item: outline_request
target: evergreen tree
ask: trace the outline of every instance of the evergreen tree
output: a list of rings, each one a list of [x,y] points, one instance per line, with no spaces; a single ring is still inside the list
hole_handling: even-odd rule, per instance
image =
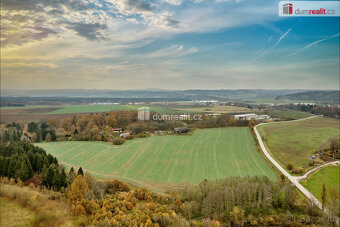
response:
[[[52,130],[51,132],[50,130],[51,141],[56,141],[57,137],[55,131],[56,130]]]
[[[58,161],[56,157],[53,157],[52,163],[53,163],[58,166]]]
[[[33,170],[31,164],[31,163],[27,157],[25,160],[25,163],[27,168],[28,174],[29,179],[33,177]]]
[[[69,172],[69,175],[75,174],[73,173],[75,172],[73,167],[72,166]]]
[[[8,168],[8,172],[7,175],[9,179],[12,178],[16,177],[15,176],[16,169],[15,168],[17,162],[14,156],[10,159],[10,160]]]
[[[60,181],[61,181],[61,185],[59,186],[63,187],[66,187],[66,175],[64,167],[61,172]]]
[[[48,173],[48,168],[45,164],[42,169],[42,174],[41,178],[42,184],[43,185],[47,187],[48,187],[47,177]]]
[[[84,175],[83,170],[81,167],[78,169],[78,175],[82,175],[83,176]]]
[[[36,123],[32,121],[32,122],[28,124],[28,132],[32,133],[37,132],[38,132],[38,127]]]
[[[21,164],[21,166],[18,172],[18,177],[19,177],[21,181],[28,181],[26,180],[30,179],[28,171],[28,169],[26,161],[22,161]]]
[[[52,181],[52,185],[55,190],[59,190],[61,186],[61,178],[60,174],[58,170],[56,170],[55,169],[54,174]]]
[[[36,142],[41,142],[41,134],[39,130],[36,134],[37,134],[37,137]]]
[[[52,166],[51,165],[48,169],[46,180],[48,187],[54,186],[53,185],[54,170]]]

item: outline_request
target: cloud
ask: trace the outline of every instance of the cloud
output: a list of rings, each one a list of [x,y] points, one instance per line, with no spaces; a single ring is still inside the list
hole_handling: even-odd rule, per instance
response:
[[[271,49],[272,49],[278,45],[288,34],[292,29],[293,28],[289,28],[278,40],[272,47]]]
[[[150,54],[149,57],[155,58],[166,57],[180,57],[191,54],[195,53],[199,50],[193,47],[189,49],[184,49],[183,45],[172,45],[172,46],[158,50]]]
[[[50,29],[43,27],[39,26],[29,27],[31,26],[26,26],[19,30],[21,31],[15,30],[10,30],[10,32],[2,32],[1,35],[2,43],[1,41],[2,47],[5,47],[9,45],[20,45],[27,42],[34,41],[38,41],[49,36],[49,35],[53,35],[57,34],[56,32]]]
[[[97,23],[92,24],[80,23],[70,23],[68,27],[69,28],[77,32],[78,35],[86,38],[90,40],[104,39],[103,29],[104,30],[105,30],[107,26],[104,24],[104,25]]]
[[[322,39],[316,41],[311,43],[296,51],[288,55],[289,56],[295,55],[295,54],[299,53],[299,52],[314,46],[322,42],[326,41],[330,39],[335,38],[340,36],[340,33],[336,34],[332,36]]]
[[[293,28],[289,28],[283,35],[281,35],[277,42],[271,47],[269,49],[265,49],[263,46],[259,51],[258,50],[255,54],[254,60],[256,61],[257,60],[265,55],[271,50],[277,46],[288,34],[292,29]],[[267,43],[270,43],[274,37],[270,36],[267,41]]]
[[[165,0],[166,3],[167,1],[167,3],[172,5],[179,6],[182,4],[182,0]]]
[[[136,9],[142,11],[152,11],[152,8],[150,3],[142,0],[127,0],[126,3],[129,7],[130,8]]]

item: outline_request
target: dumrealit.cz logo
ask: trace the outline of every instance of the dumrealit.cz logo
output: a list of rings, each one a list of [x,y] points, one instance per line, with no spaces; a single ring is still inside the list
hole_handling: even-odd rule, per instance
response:
[[[339,15],[340,4],[339,1],[280,1],[279,4],[279,16],[301,16],[305,17],[310,16],[321,16],[334,17],[334,16],[338,17]]]
[[[283,14],[292,14],[293,10],[293,5],[290,3],[286,3],[288,4],[283,4]]]
[[[138,108],[138,120],[140,120],[145,121],[150,120],[150,111],[149,107],[142,107]]]

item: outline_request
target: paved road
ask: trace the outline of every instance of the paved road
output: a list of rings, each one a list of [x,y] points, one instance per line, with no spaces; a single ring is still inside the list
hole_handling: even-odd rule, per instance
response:
[[[314,195],[301,185],[299,181],[299,177],[292,176],[278,163],[273,159],[267,150],[258,131],[257,132],[257,127],[262,125],[269,124],[277,123],[278,122],[275,122],[271,123],[263,123],[259,124],[254,127],[254,130],[262,150],[265,155],[279,171],[291,181],[293,185],[294,185],[308,198],[319,208],[322,209],[322,204]],[[293,120],[295,121],[299,121],[308,119],[316,117],[317,116],[311,116],[313,117],[303,118],[305,119]],[[324,209],[325,214],[329,214],[329,211],[326,209]],[[337,220],[337,223],[339,223],[339,220]]]
[[[332,161],[334,162],[329,162],[325,164],[318,166],[312,169],[307,172],[302,176],[296,176],[296,178],[300,181],[307,178],[311,173],[326,166],[331,165],[340,165],[340,161]]]

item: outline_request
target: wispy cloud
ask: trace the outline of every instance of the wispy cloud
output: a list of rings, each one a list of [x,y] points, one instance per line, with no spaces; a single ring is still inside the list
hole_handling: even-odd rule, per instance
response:
[[[255,54],[254,60],[256,61],[257,60],[265,55],[271,50],[277,46],[283,39],[287,37],[288,33],[293,29],[291,28],[290,28],[282,35],[281,35],[277,42],[271,47],[269,49],[265,49],[263,46],[259,51],[258,50]],[[272,38],[274,37],[270,36],[267,41],[267,43],[269,43],[274,39]]]
[[[311,43],[296,51],[288,55],[289,56],[295,55],[300,52],[304,50],[314,46],[320,43],[336,37],[340,36],[340,33],[337,34],[323,39],[321,39]]]
[[[149,56],[154,58],[165,57],[180,57],[191,54],[195,53],[199,50],[194,47],[192,47],[188,49],[184,49],[183,45],[174,45],[172,46],[158,50],[150,54]]]
[[[288,34],[292,29],[293,28],[289,28],[278,40],[272,47],[271,49],[275,48]]]

